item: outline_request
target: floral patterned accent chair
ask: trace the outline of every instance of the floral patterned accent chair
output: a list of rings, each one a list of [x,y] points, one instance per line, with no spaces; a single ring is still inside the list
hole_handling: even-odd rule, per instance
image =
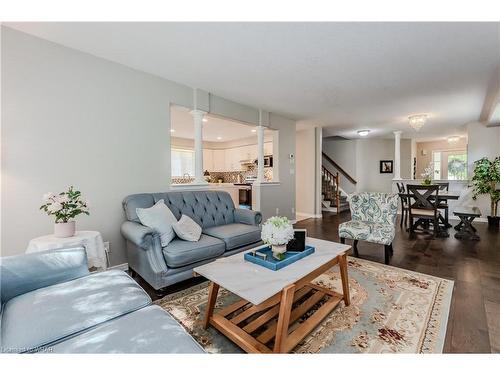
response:
[[[385,264],[389,264],[389,258],[393,253],[392,243],[395,236],[395,231],[398,203],[398,194],[392,194],[373,192],[364,192],[350,195],[348,200],[350,204],[351,220],[339,225],[339,236],[342,243],[345,243],[345,239],[349,239],[353,240],[353,249],[355,257],[359,257],[357,245],[359,240],[385,245]]]

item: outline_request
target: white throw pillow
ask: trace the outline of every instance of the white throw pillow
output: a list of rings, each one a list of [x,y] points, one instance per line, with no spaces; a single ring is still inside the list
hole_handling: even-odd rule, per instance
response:
[[[182,215],[179,221],[173,224],[173,228],[178,237],[184,240],[189,241],[195,242],[199,240],[202,232],[202,228],[192,219],[188,216]]]
[[[175,237],[175,233],[172,226],[177,220],[174,215],[165,203],[163,199],[161,199],[153,206],[149,208],[136,208],[136,212],[142,224],[153,229],[160,234],[161,246],[164,247],[168,245]]]

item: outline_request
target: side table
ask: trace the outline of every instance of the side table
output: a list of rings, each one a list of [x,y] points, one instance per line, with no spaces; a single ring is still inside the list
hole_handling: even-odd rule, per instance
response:
[[[29,243],[26,253],[30,253],[54,249],[58,249],[75,246],[81,246],[85,248],[87,255],[88,268],[90,269],[94,267],[101,270],[106,270],[108,263],[104,243],[101,234],[97,231],[77,231],[73,237],[61,238],[56,237],[52,234],[39,237],[32,239]]]

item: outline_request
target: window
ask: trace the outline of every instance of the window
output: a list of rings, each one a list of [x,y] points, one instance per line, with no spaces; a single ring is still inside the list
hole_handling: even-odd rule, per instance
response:
[[[194,176],[194,151],[185,149],[174,149],[173,147],[171,154],[171,173],[172,177],[182,177],[186,174],[189,174],[191,177]]]
[[[433,179],[436,180],[440,180],[441,178],[441,152],[438,152],[434,151],[433,154],[433,168],[434,172]]]
[[[465,152],[449,152],[447,160],[447,172],[449,180],[463,180],[467,179],[467,156]]]
[[[451,180],[467,180],[467,155],[465,150],[456,150],[454,151],[433,151],[433,156],[432,163],[434,171],[433,179],[436,180],[442,179]]]

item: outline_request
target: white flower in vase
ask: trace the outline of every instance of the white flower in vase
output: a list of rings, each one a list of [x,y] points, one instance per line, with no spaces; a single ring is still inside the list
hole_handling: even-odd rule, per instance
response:
[[[273,216],[264,223],[262,227],[261,237],[264,242],[272,247],[273,255],[275,258],[280,260],[284,258],[284,254],[286,251],[286,246],[288,242],[294,238],[294,232],[292,224],[287,217],[283,217]]]
[[[424,171],[421,175],[422,178],[424,179],[423,184],[424,185],[429,185],[432,183],[432,179],[434,174],[434,170],[432,162],[431,164],[430,162],[429,166],[424,169]]]
[[[72,237],[75,233],[75,223],[74,218],[81,214],[89,215],[88,206],[88,202],[82,200],[81,193],[80,191],[76,190],[71,185],[68,190],[57,195],[50,192],[43,195],[44,203],[39,209],[45,211],[48,215],[56,217],[55,218],[54,232],[57,237]]]
[[[61,203],[57,201],[56,201],[50,204],[49,212],[55,213],[61,210],[62,210],[63,207]]]
[[[56,197],[56,201],[62,204],[65,203],[69,202],[69,199],[67,195],[60,195]]]
[[[55,196],[52,192],[48,192],[43,195],[43,200],[46,204],[47,203],[55,198]]]

